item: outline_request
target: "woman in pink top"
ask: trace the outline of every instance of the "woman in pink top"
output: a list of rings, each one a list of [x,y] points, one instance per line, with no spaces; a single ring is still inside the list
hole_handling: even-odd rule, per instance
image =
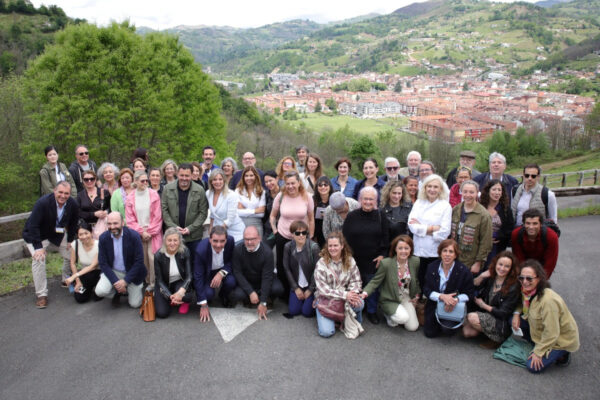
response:
[[[134,184],[136,189],[133,195],[127,196],[125,210],[127,226],[140,234],[142,241],[144,253],[144,263],[148,271],[146,279],[148,286],[147,290],[153,290],[155,278],[154,269],[154,254],[162,247],[162,214],[160,197],[156,191],[148,188],[148,178],[145,171],[137,171],[134,175]]]
[[[300,220],[304,222],[308,225],[310,238],[313,239],[315,226],[314,217],[314,203],[312,198],[306,191],[301,182],[299,175],[297,171],[289,171],[284,174],[284,180],[285,184],[281,192],[274,198],[272,209],[270,216],[270,222],[275,239],[277,263],[276,264],[278,277],[284,286],[284,293],[288,294],[290,289],[283,265],[283,253],[285,244],[293,239],[290,230],[290,226],[293,221]]]

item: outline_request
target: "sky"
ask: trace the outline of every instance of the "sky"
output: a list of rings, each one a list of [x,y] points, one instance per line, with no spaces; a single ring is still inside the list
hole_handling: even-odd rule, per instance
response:
[[[157,30],[161,30],[180,25],[192,25],[231,26],[240,28],[255,27],[296,19],[308,19],[320,23],[343,20],[371,13],[388,14],[399,8],[415,2],[415,0],[377,0],[372,3],[368,1],[338,0],[236,0],[170,0],[166,1],[146,0],[46,0],[42,1],[32,0],[33,4],[38,7],[42,4],[60,6],[71,18],[83,18],[92,23],[106,25],[113,21],[120,22],[128,18],[136,27],[145,26]],[[536,0],[525,0],[531,2]]]

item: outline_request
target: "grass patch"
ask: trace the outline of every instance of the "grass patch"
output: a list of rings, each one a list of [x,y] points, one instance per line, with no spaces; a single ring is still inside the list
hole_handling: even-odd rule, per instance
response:
[[[309,130],[319,133],[330,130],[335,131],[348,125],[353,130],[360,133],[369,134],[373,134],[394,128],[389,123],[389,119],[386,121],[370,119],[362,119],[344,115],[326,115],[318,113],[313,114],[306,114],[306,118],[300,118],[296,120],[286,122],[292,126],[298,128],[304,126]],[[404,127],[406,122],[399,118],[394,121]]]
[[[31,259],[27,258],[0,265],[0,295],[3,295],[33,284],[33,281],[31,267]],[[47,277],[49,278],[61,275],[63,261],[61,255],[54,253],[50,253],[47,257],[46,267]]]
[[[594,215],[600,215],[600,205],[589,205],[591,206],[577,208],[573,208],[559,209],[558,212],[558,217],[559,219],[583,216]]]

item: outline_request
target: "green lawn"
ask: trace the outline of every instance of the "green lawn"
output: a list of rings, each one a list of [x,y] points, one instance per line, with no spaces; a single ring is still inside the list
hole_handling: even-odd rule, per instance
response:
[[[327,130],[334,131],[348,125],[351,129],[360,133],[372,134],[391,129],[390,123],[405,126],[407,123],[406,118],[399,118],[395,119],[387,118],[382,120],[362,119],[346,116],[339,115],[329,116],[317,113],[312,114],[306,114],[306,118],[300,118],[297,120],[286,122],[295,127],[300,127],[303,123],[308,129],[317,133],[321,133]]]
[[[31,259],[28,258],[0,265],[0,295],[3,295],[27,286],[33,284],[33,281],[31,267]],[[49,253],[47,260],[47,276],[48,278],[62,275],[61,274],[62,264],[62,258],[59,254]]]

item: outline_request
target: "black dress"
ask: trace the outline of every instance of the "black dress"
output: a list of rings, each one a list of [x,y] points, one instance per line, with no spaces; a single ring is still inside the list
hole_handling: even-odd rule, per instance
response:
[[[108,190],[104,189],[104,202],[101,198],[101,189],[97,187],[97,195],[92,203],[85,189],[78,193],[77,200],[79,207],[79,215],[86,223],[94,225],[98,219],[94,214],[97,211],[104,210],[110,213],[110,202],[111,196]]]

